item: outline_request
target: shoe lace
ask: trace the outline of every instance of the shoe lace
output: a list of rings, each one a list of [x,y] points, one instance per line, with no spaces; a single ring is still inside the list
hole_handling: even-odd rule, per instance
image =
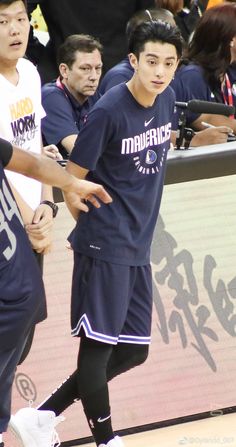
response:
[[[54,430],[52,435],[51,446],[52,447],[59,447],[61,445],[58,433],[57,434],[56,430]]]
[[[57,432],[54,428],[52,432],[51,443],[51,447],[59,447],[61,444],[58,433]],[[55,419],[54,423],[54,427],[56,427],[59,423],[65,420],[65,417],[63,416],[57,416]]]

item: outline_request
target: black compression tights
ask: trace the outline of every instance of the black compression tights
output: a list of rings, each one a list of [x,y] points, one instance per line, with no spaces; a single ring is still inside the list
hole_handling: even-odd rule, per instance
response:
[[[57,415],[62,412],[76,400],[81,399],[84,410],[86,416],[97,446],[107,444],[114,436],[110,414],[109,395],[107,382],[116,376],[142,363],[146,360],[148,353],[148,345],[120,344],[114,346],[99,342],[83,337],[81,340],[78,358],[78,368],[43,404],[38,407],[41,410],[53,410]]]
[[[107,387],[107,382],[115,377],[144,362],[148,355],[148,345],[128,344],[119,344],[114,346],[83,337],[81,340],[78,358],[78,369],[70,376],[66,380],[49,398],[41,404],[38,408],[42,410],[53,410],[58,415],[71,405],[76,400],[82,399],[82,402],[88,396],[103,389],[106,396],[107,406],[109,406],[108,392],[105,391]],[[99,402],[99,398],[93,400]]]

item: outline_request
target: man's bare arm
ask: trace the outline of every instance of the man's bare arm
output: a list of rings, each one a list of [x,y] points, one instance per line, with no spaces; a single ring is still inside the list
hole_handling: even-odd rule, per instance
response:
[[[225,126],[229,128],[233,131],[234,134],[236,134],[236,119],[232,119],[226,116],[214,114],[201,114],[192,124],[191,122],[191,127],[196,130],[202,130],[204,129],[204,125],[202,125],[202,122],[206,122],[212,125],[217,127],[221,126]]]
[[[88,170],[83,168],[76,164],[70,161],[68,161],[66,166],[66,170],[71,174],[76,177],[82,181],[84,181],[85,178],[88,172]],[[73,204],[73,198],[70,193],[64,193],[64,199],[69,210],[75,220],[77,220],[79,216],[79,212],[78,208],[74,207]]]
[[[76,134],[71,134],[73,135],[69,135],[61,140],[61,143],[68,153],[70,154],[74,146],[75,142],[77,139],[78,135]]]
[[[22,174],[40,181],[60,188],[67,193],[73,193],[70,199],[73,208],[85,211],[86,212],[89,210],[86,204],[81,199],[89,200],[95,207],[99,207],[101,201],[107,204],[112,201],[112,199],[102,186],[97,184],[76,178],[68,171],[58,165],[58,163],[48,158],[25,151],[18,148],[14,147],[12,157],[7,166],[7,169],[18,172]]]

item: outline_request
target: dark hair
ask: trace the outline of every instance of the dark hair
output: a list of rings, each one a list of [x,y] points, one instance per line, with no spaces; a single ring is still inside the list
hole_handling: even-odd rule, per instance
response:
[[[226,72],[231,60],[230,43],[236,35],[236,4],[234,3],[224,2],[205,11],[197,25],[187,52],[187,59],[199,65],[203,68],[205,77],[211,88],[214,90],[219,83],[220,77]]]
[[[179,29],[175,26],[171,26],[169,23],[159,20],[155,21],[145,22],[137,26],[130,35],[128,46],[129,52],[135,54],[138,59],[140,54],[144,49],[144,47],[147,42],[156,42],[167,43],[171,44],[175,46],[178,58],[180,58],[182,53],[182,38]]]
[[[174,17],[173,15],[169,10],[161,8],[156,8],[154,9],[149,9],[137,11],[131,18],[128,22],[126,27],[126,31],[127,39],[129,40],[130,35],[136,27],[138,25],[142,23],[147,21],[160,20],[165,21],[173,25],[174,27],[175,23]]]
[[[16,2],[17,1],[19,0],[0,0],[0,6],[3,5],[11,5],[11,4]],[[23,4],[24,4],[26,9],[27,9],[27,0],[21,0]]]
[[[102,44],[96,39],[92,36],[83,34],[75,34],[67,37],[63,44],[59,47],[57,57],[58,64],[63,63],[67,64],[69,68],[71,68],[76,59],[76,52],[78,51],[87,53],[91,53],[97,49],[101,54],[103,49]]]

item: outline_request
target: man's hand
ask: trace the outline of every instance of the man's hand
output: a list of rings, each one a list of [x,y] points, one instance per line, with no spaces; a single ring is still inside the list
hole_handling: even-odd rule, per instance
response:
[[[228,134],[232,132],[232,131],[229,127],[225,126],[217,126],[219,127],[214,127],[208,128],[204,130],[196,132],[195,136],[192,138],[191,142],[191,146],[203,146],[215,144],[221,144],[227,142],[228,136]]]
[[[52,144],[51,145],[45,146],[43,147],[43,151],[44,155],[45,155],[50,158],[57,161],[59,160],[63,160],[63,158],[58,149],[56,145]]]
[[[48,253],[51,249],[52,243],[52,235],[53,221],[52,210],[48,205],[44,204],[40,204],[36,210],[33,217],[32,223],[25,226],[27,233],[32,245],[32,248],[38,252],[44,254]]]
[[[64,193],[63,193],[66,203],[74,218],[77,219],[80,211],[88,212],[89,208],[83,200],[87,201],[97,208],[101,207],[101,202],[108,204],[112,202],[112,198],[105,190],[101,185],[89,181],[78,179],[72,176],[72,182],[68,186],[64,188]]]
[[[68,202],[74,210],[70,210],[73,216],[81,210],[86,212],[90,210],[82,200],[88,201],[96,207],[100,207],[100,202],[107,204],[113,201],[111,197],[101,185],[89,181],[83,180],[88,171],[69,161],[65,169],[59,166],[58,163],[46,157],[42,157],[32,153],[14,147],[13,155],[7,166],[8,169],[12,170],[36,179],[50,185],[54,185],[60,188],[68,198]],[[26,226],[27,232],[32,234],[37,237],[42,233],[48,230],[48,226],[52,225],[52,209],[47,205],[41,204],[34,214],[33,223]],[[52,200],[44,191],[43,198],[47,200]],[[81,179],[80,170],[83,174]],[[48,216],[50,222],[48,222]]]

